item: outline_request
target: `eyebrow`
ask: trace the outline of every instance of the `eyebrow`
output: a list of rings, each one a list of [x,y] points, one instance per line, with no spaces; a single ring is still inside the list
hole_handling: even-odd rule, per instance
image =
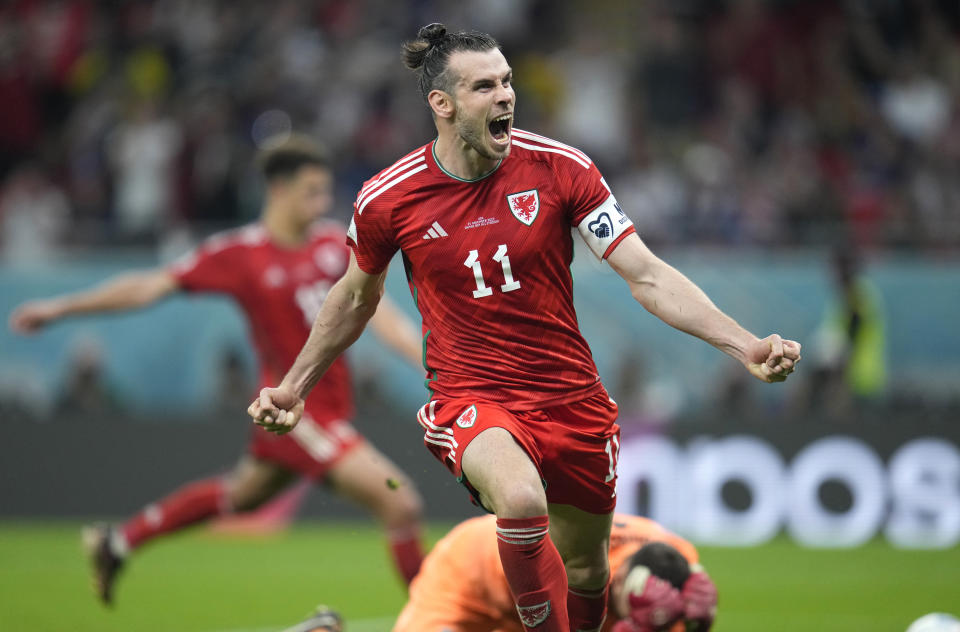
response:
[[[493,85],[494,80],[487,78],[476,79],[471,85],[471,88],[474,89],[484,87],[489,85]],[[508,70],[502,75],[501,79],[508,79],[512,78],[513,71],[512,68],[508,68]]]

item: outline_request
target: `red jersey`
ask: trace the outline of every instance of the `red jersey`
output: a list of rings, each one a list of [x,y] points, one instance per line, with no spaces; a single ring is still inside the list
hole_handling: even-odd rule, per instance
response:
[[[501,404],[512,410],[537,409],[584,399],[602,389],[590,349],[580,333],[573,304],[570,266],[573,256],[572,227],[576,227],[596,255],[604,259],[633,228],[591,160],[580,151],[544,137],[514,129],[511,153],[491,173],[470,182],[447,173],[437,162],[432,142],[418,149],[365,183],[358,195],[348,236],[360,268],[371,274],[382,272],[397,249],[402,251],[411,292],[422,316],[428,387],[442,397],[473,397]]]
[[[212,292],[226,294],[235,300],[247,318],[259,359],[261,386],[278,384],[295,359],[307,339],[317,313],[330,288],[345,273],[350,253],[344,243],[344,229],[336,222],[323,222],[312,229],[308,242],[301,247],[285,248],[273,243],[262,225],[255,224],[213,235],[191,254],[169,268],[182,288],[189,292]],[[307,402],[308,412],[313,406],[322,406],[325,418],[331,416],[348,420],[353,414],[352,388],[347,362],[342,357],[335,361],[317,384]]]

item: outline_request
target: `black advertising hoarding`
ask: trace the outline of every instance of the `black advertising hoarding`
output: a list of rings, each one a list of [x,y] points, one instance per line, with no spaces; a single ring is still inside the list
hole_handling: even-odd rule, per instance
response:
[[[861,418],[854,421],[830,424],[771,419],[764,422],[676,422],[667,434],[624,428],[619,455],[618,511],[647,515],[701,543],[737,546],[758,545],[784,532],[800,544],[817,547],[851,547],[880,535],[894,546],[912,548],[947,548],[960,543],[960,430],[954,420],[885,415],[882,419]]]

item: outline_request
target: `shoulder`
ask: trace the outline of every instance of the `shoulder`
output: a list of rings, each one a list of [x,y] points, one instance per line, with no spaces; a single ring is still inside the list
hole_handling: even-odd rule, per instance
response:
[[[416,188],[426,176],[428,166],[426,160],[426,153],[429,149],[430,142],[409,153],[364,183],[356,199],[355,206],[357,214],[361,215],[371,207],[381,209],[391,207],[390,202],[394,202],[407,192]]]
[[[243,250],[262,245],[268,242],[268,236],[263,226],[257,222],[236,228],[215,233],[204,240],[198,249],[206,255],[213,255],[235,250]]]
[[[191,250],[171,263],[170,269],[177,275],[186,274],[200,266],[236,259],[233,253],[242,253],[248,251],[251,247],[267,242],[266,231],[258,224],[250,224],[239,228],[222,231],[212,234]]]
[[[336,241],[342,241],[346,234],[346,227],[339,221],[332,219],[323,219],[313,224],[310,229],[310,238],[311,242],[319,242],[331,240]]]
[[[619,536],[624,540],[633,540],[640,543],[653,542],[664,542],[672,546],[680,552],[690,563],[698,562],[698,554],[693,544],[654,521],[648,518],[636,516],[631,516],[617,513],[614,518],[614,531],[619,530]]]
[[[568,168],[572,167],[589,170],[593,164],[592,160],[581,150],[553,139],[520,129],[513,129],[511,141],[512,148],[518,158],[534,161],[546,162],[561,168]]]
[[[652,519],[643,516],[639,516],[617,513],[614,520],[620,522],[629,529],[635,531],[640,531],[651,534],[670,534],[671,532],[665,527]]]
[[[641,543],[653,541],[664,541],[672,538],[673,534],[658,523],[648,518],[617,513],[614,517],[611,533],[613,537],[625,541],[632,541]]]

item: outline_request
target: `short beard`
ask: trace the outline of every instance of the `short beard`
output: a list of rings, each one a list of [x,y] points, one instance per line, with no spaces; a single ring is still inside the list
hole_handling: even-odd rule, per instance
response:
[[[485,140],[485,135],[487,131],[486,127],[481,127],[479,135],[475,129],[472,129],[461,120],[457,120],[456,124],[456,128],[458,135],[462,140],[482,157],[489,160],[498,160],[504,158],[509,152],[509,144],[507,150],[503,155],[493,153],[486,147]]]

